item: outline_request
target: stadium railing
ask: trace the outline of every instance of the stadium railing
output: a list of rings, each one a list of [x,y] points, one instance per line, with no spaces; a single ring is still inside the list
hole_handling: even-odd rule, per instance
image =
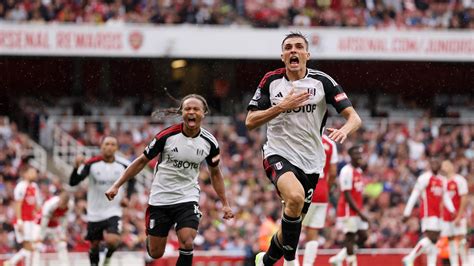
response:
[[[100,152],[99,147],[93,146],[85,146],[80,143],[59,126],[55,125],[53,132],[54,132],[52,141],[53,159],[55,166],[61,173],[70,173],[73,171],[75,160],[78,155],[82,155],[86,158],[90,158],[99,154]],[[153,173],[149,169],[145,169],[136,176],[137,182],[136,188],[138,192],[143,192],[144,188],[149,186],[152,181]],[[125,156],[119,152],[118,156],[125,158]]]

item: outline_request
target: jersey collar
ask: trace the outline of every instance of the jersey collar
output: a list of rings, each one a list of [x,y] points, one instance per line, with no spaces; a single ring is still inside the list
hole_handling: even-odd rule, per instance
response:
[[[303,79],[307,78],[309,74],[309,70],[307,66],[306,69],[306,71],[305,76],[301,79]],[[285,68],[285,72],[284,76],[287,81],[290,82],[290,81],[286,73],[286,69]]]

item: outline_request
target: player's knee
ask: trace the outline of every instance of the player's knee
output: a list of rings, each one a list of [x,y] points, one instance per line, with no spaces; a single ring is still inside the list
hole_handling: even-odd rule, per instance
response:
[[[193,249],[193,238],[189,237],[191,238],[186,238],[186,239],[180,242],[180,248],[182,249],[186,249],[188,250]]]
[[[302,209],[304,205],[304,194],[303,194],[296,192],[290,192],[285,198],[285,206],[289,208],[291,210],[297,212],[301,212]]]
[[[24,241],[22,246],[25,250],[32,251],[34,250],[34,247],[32,242],[28,241]]]
[[[110,238],[105,241],[107,246],[110,247],[118,247],[120,243],[120,238]]]
[[[154,259],[158,259],[162,257],[164,254],[164,250],[165,249],[161,250],[157,248],[153,249],[149,248],[147,248],[148,255],[152,258]]]

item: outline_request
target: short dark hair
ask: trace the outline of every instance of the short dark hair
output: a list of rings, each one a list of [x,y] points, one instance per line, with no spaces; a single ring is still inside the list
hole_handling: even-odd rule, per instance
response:
[[[309,48],[309,44],[307,38],[301,32],[297,31],[293,32],[293,31],[286,35],[281,44],[282,49],[283,49],[283,45],[286,40],[292,38],[302,38],[304,41],[306,45],[306,50],[310,49]]]
[[[360,145],[355,145],[348,149],[348,154],[351,156],[353,156],[354,153],[358,151],[362,148]]]
[[[115,139],[115,140],[117,143],[118,145],[118,141],[117,137],[110,135],[103,135],[100,139],[100,144],[104,144],[103,143],[107,138],[111,138]]]
[[[18,172],[20,176],[24,175],[28,170],[32,169],[37,171],[39,170],[32,165],[28,163],[25,164],[21,165],[19,168]]]

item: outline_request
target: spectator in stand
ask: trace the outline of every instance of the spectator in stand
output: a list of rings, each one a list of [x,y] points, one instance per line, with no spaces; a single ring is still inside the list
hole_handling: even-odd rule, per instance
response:
[[[81,5],[77,2],[43,1],[37,0],[30,2],[23,0],[2,0],[0,4],[0,21],[4,20],[16,22],[28,21],[38,23],[50,22],[54,21],[61,22],[106,24],[137,23],[178,24],[194,24],[245,25],[251,24],[256,27],[313,26],[364,27],[387,28],[442,28],[446,29],[463,28],[474,28],[473,9],[471,1],[439,2],[405,1],[388,0],[380,2],[369,0],[364,2],[350,1],[273,1],[258,1],[254,0],[238,1],[160,1],[156,2],[150,1],[145,3],[138,1],[114,1],[94,0]]]
[[[452,160],[456,172],[465,177],[468,184],[468,197],[466,207],[466,218],[468,222],[468,233],[474,223],[474,140],[474,124],[458,124],[445,121],[441,125],[426,119],[420,119],[411,125],[407,122],[395,123],[388,120],[388,124],[381,123],[361,130],[348,138],[344,144],[338,146],[339,156],[338,170],[342,168],[348,160],[347,148],[356,143],[364,143],[364,159],[368,164],[362,178],[368,189],[364,190],[364,208],[372,221],[366,246],[373,248],[412,248],[419,240],[419,219],[413,216],[406,225],[398,222],[417,176],[428,168],[427,158],[423,155],[416,159],[412,159],[411,141],[423,143],[424,150],[443,154]],[[220,146],[223,176],[227,181],[227,187],[235,197],[234,204],[236,219],[222,226],[220,220],[218,198],[214,192],[207,174],[202,173],[199,177],[202,191],[199,204],[203,212],[208,213],[201,221],[195,250],[214,249],[219,248],[237,250],[250,256],[252,252],[258,251],[258,237],[259,229],[267,216],[280,217],[280,209],[275,205],[267,205],[263,202],[278,202],[274,188],[265,182],[260,160],[243,160],[259,154],[264,138],[261,131],[255,131],[240,133],[232,123],[221,123],[205,125],[216,138],[222,140]],[[14,123],[7,123],[0,119],[0,229],[0,249],[12,253],[15,249],[14,235],[12,222],[14,215],[13,189],[18,181],[18,170],[21,160],[19,155],[27,146]],[[132,194],[129,206],[124,210],[123,221],[124,233],[120,250],[145,250],[144,242],[145,236],[143,220],[148,196],[146,189],[143,193]],[[71,252],[87,252],[90,244],[83,240],[83,232],[86,232],[86,188],[81,186],[74,194],[75,206],[68,225],[68,244]],[[164,128],[163,123],[144,123],[142,127],[137,126],[140,137],[130,138],[125,123],[116,128],[110,128],[111,135],[116,135],[121,143],[128,142],[122,148],[127,150],[131,160],[141,153],[154,134]],[[320,232],[320,249],[342,248],[344,234],[329,229],[335,226],[334,202],[340,196],[334,192],[331,196],[325,226]],[[204,232],[214,225],[220,237],[225,241],[209,245],[212,241]],[[78,126],[77,134],[84,143],[92,143],[85,131]],[[50,184],[50,178],[41,172],[38,177],[38,184]],[[474,239],[473,234],[468,234],[466,246],[474,247]],[[177,249],[177,237],[170,234],[171,246]],[[51,243],[46,241],[47,250],[53,249]],[[266,210],[277,210],[276,216]],[[94,124],[96,131],[100,132],[98,124]],[[300,247],[305,242],[303,235]],[[416,207],[412,212],[419,213]],[[105,119],[102,124],[107,125]]]

